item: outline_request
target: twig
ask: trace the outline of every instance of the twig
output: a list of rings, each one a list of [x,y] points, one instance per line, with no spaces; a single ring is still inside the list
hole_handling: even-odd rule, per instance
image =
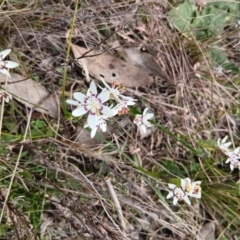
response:
[[[118,215],[121,225],[122,229],[126,232],[126,225],[123,215],[122,211],[121,206],[115,192],[113,187],[111,183],[111,179],[107,177],[106,176],[105,181],[107,185],[111,196],[114,203],[115,204]]]

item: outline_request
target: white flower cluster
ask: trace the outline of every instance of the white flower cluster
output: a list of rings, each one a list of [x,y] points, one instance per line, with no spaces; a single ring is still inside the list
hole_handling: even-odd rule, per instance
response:
[[[19,66],[19,64],[15,62],[11,61],[4,61],[4,59],[11,51],[11,49],[7,49],[1,52],[0,53],[0,72],[6,75],[10,78],[11,78],[11,76],[8,69],[10,68],[14,68],[18,66]],[[12,99],[12,95],[4,90],[2,88],[0,91],[0,102],[4,101],[7,102]]]
[[[123,88],[117,87],[113,84],[111,88],[101,76],[101,80],[105,87],[98,93],[96,84],[92,81],[88,90],[87,91],[86,95],[80,92],[74,92],[73,96],[75,100],[69,99],[66,102],[69,104],[76,106],[72,113],[73,116],[78,117],[88,113],[87,124],[85,127],[91,127],[91,136],[93,139],[99,127],[104,133],[107,129],[106,120],[118,114],[119,115],[129,112],[128,106],[134,105],[136,100],[130,97],[122,95]],[[113,107],[105,105],[110,99],[116,100],[116,106]]]
[[[191,205],[191,203],[188,197],[202,198],[201,197],[201,186],[200,188],[201,181],[197,181],[193,182],[188,178],[184,179],[181,179],[181,186],[179,187],[174,184],[168,184],[168,187],[173,191],[170,191],[166,198],[168,199],[173,197],[173,205],[175,205],[179,202],[184,201],[189,205]]]
[[[232,172],[235,169],[233,168],[238,168],[240,171],[240,147],[235,148],[234,150],[228,148],[232,145],[232,142],[227,142],[228,136],[226,136],[222,139],[218,139],[218,146],[221,151],[226,155],[228,156],[228,157],[225,163],[230,163],[230,168]]]

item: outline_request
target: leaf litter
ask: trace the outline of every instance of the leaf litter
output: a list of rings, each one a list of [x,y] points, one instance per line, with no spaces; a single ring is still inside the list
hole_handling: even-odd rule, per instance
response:
[[[48,115],[54,118],[58,118],[60,109],[59,106],[59,100],[57,94],[52,94],[44,87],[39,83],[29,78],[25,78],[24,76],[14,73],[11,73],[11,78],[7,79],[8,84],[6,86],[6,90],[10,92],[10,93],[14,95],[16,100],[22,103],[29,108],[31,108],[37,111]],[[0,73],[0,83],[4,84],[6,79],[5,75],[4,75]]]
[[[89,51],[88,49],[72,44],[71,46],[75,59],[81,58],[82,55],[84,55],[84,58],[80,59],[86,67],[89,74],[96,79],[100,79],[100,75],[104,76],[107,82],[111,84],[115,82],[119,85],[122,85],[128,87],[136,87],[145,86],[151,84],[153,80],[142,68],[135,66],[128,62],[128,63],[115,56],[108,53],[102,53],[98,51],[94,50]],[[88,52],[85,56],[84,54]]]
[[[44,207],[48,229],[44,229],[42,234],[54,238],[58,234],[66,238],[80,237],[88,239],[121,239],[120,231],[115,227],[119,220],[103,181],[105,175],[110,176],[123,210],[123,215],[131,224],[129,239],[194,239],[201,228],[202,234],[207,227],[200,228],[206,220],[218,218],[218,222],[210,223],[217,226],[211,228],[214,233],[223,232],[230,239],[235,236],[229,230],[239,225],[235,223],[226,229],[223,222],[232,222],[219,216],[220,212],[215,209],[205,197],[201,203],[201,208],[195,209],[183,207],[171,210],[164,199],[166,192],[166,180],[174,174],[185,173],[187,163],[191,165],[192,169],[196,169],[198,158],[163,132],[157,131],[146,139],[140,140],[133,125],[129,123],[122,128],[115,138],[113,129],[111,141],[107,144],[94,145],[90,150],[77,143],[72,145],[66,140],[72,138],[72,127],[70,123],[64,125],[63,120],[59,133],[61,137],[53,139],[43,139],[33,142],[25,147],[34,158],[29,166],[23,163],[20,167],[33,175],[35,180],[31,182],[31,189],[36,189],[45,192],[45,187],[50,194],[54,188],[57,192],[58,198],[49,197]],[[103,31],[109,31],[115,28],[125,26],[122,30],[119,40],[130,39],[134,49],[142,45],[156,54],[155,58],[158,64],[175,84],[173,89],[169,89],[164,78],[159,78],[148,85],[139,86],[138,90],[132,89],[132,93],[136,95],[144,106],[149,108],[155,112],[159,123],[170,131],[178,138],[188,138],[190,144],[197,148],[199,139],[213,139],[228,132],[235,134],[228,121],[219,127],[219,120],[227,111],[231,111],[231,106],[236,105],[239,94],[238,86],[226,88],[222,83],[222,79],[209,80],[206,76],[207,71],[211,71],[202,59],[198,59],[206,71],[199,70],[199,77],[196,79],[192,70],[194,61],[188,54],[196,53],[193,43],[186,39],[182,40],[171,26],[165,9],[159,2],[149,3],[126,1],[109,5],[109,1],[100,5],[95,1],[89,1],[79,9],[76,26],[81,33],[74,40],[77,46],[79,40],[96,45],[103,39]],[[54,51],[58,51],[59,58],[54,58],[55,63],[49,62],[49,68],[54,70],[54,64],[60,65],[64,61],[66,40],[64,38],[69,18],[74,12],[71,5],[64,1],[60,4],[43,0],[41,5],[59,13],[54,18],[39,5],[38,9],[29,16],[17,14],[12,16],[12,20],[19,23],[18,29],[10,24],[10,30],[17,40],[15,49],[24,56],[30,56],[27,60],[30,68],[39,72],[46,89],[51,79],[47,78],[46,70],[41,64],[43,55],[46,59],[54,55]],[[39,22],[47,25],[48,34],[57,40],[51,46],[51,42],[45,42],[46,31],[39,31],[39,26],[34,26],[31,16],[42,11],[46,14],[39,18]],[[85,65],[90,74],[98,79],[98,75],[102,73],[100,66],[106,66],[107,73],[112,77],[109,65],[116,59],[110,55],[106,61],[108,65],[96,58],[94,59],[99,66],[94,73],[86,60]],[[78,72],[73,70],[68,76],[67,88],[83,88],[85,79]],[[38,175],[32,171],[32,167],[40,166],[55,177],[52,181],[43,177],[45,173]],[[131,24],[127,25],[121,19],[127,15],[131,17]],[[96,53],[104,53],[108,47],[104,43]],[[214,184],[216,171],[212,174],[207,167],[207,173],[212,179]],[[139,24],[146,26],[147,32],[139,31]],[[214,119],[213,124],[209,128],[209,115]],[[53,72],[53,76],[58,81],[61,76],[57,75]],[[32,24],[31,28],[27,27],[26,19]],[[23,35],[19,34],[20,29],[25,31]],[[44,95],[48,96],[49,92],[43,91]],[[205,161],[210,161],[206,158],[202,162],[204,167]],[[54,44],[59,46],[52,51]],[[112,222],[106,212],[111,214]],[[202,170],[198,170],[193,174],[198,174]],[[31,102],[24,93],[24,98]],[[33,213],[27,208],[26,212]],[[14,152],[18,149],[17,143]],[[212,185],[208,183],[205,188]],[[166,169],[171,171],[166,174]],[[141,109],[140,103],[137,108]],[[42,101],[38,99],[37,104]]]

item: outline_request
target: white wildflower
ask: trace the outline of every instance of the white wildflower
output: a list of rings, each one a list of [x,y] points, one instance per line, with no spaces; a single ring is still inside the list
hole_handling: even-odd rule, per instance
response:
[[[240,171],[240,155],[238,154],[239,150],[238,148],[236,149],[231,153],[225,163],[230,163],[230,168],[232,172],[235,169],[233,168],[238,168]]]
[[[14,68],[18,66],[19,66],[19,64],[15,62],[11,61],[4,61],[4,59],[11,51],[11,49],[7,49],[1,52],[0,53],[0,72],[6,75],[10,78],[11,77],[9,72],[8,69],[10,68]]]
[[[119,115],[127,113],[129,110],[128,111],[128,106],[131,106],[136,104],[134,103],[138,100],[132,98],[128,96],[125,96],[121,93],[126,89],[123,87],[118,86],[117,88],[114,82],[111,88],[106,82],[103,77],[99,77],[106,88],[106,90],[110,92],[110,98],[113,98],[117,103],[116,107],[112,109],[115,111],[115,114],[119,114]]]
[[[152,113],[148,113],[148,108],[144,108],[146,109],[144,110],[142,115],[137,114],[133,122],[135,124],[136,124],[140,132],[140,134],[142,137],[146,135],[147,133],[147,129],[150,128],[154,128],[154,125],[150,122],[148,121],[154,119],[154,114]]]
[[[73,96],[75,100],[69,99],[65,102],[74,105],[78,107],[74,110],[73,109],[72,115],[76,117],[81,116],[89,112],[88,119],[87,117],[87,122],[88,126],[92,129],[95,128],[98,123],[100,115],[102,114],[106,116],[112,116],[114,111],[110,108],[102,104],[109,100],[110,93],[109,91],[105,91],[103,90],[98,96],[97,93],[97,89],[95,83],[92,81],[86,95],[79,92],[74,93]]]
[[[232,145],[232,142],[226,142],[228,138],[228,135],[221,140],[222,139],[218,139],[218,146],[221,151],[226,155],[228,156],[228,158],[225,163],[230,163],[230,168],[232,172],[235,169],[233,168],[238,168],[240,171],[240,147],[235,148],[234,150],[228,148]]]
[[[191,205],[191,203],[188,197],[188,195],[186,191],[185,192],[186,186],[186,181],[182,179],[181,180],[181,187],[178,187],[174,184],[168,184],[168,187],[173,191],[170,191],[166,198],[168,199],[173,197],[173,205],[176,205],[179,201],[182,202],[180,201],[184,201],[189,205]]]
[[[185,190],[186,190],[188,196],[194,197],[197,198],[201,198],[201,186],[200,188],[201,181],[190,182],[192,181],[188,178],[184,179],[184,180],[186,183],[185,187],[186,186]]]
[[[232,142],[227,142],[228,136],[226,136],[222,139],[219,138],[217,142],[219,148],[222,152],[228,156],[231,151],[230,152],[229,148],[232,144]]]

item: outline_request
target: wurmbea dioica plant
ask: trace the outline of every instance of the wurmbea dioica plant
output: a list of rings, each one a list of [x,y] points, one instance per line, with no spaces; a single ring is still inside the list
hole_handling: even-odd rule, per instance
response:
[[[129,111],[128,106],[134,105],[136,100],[130,97],[122,95],[123,88],[115,87],[115,85],[112,87],[109,86],[101,76],[101,80],[105,87],[106,88],[102,88],[101,93],[98,94],[97,88],[96,84],[92,81],[86,95],[80,92],[74,92],[73,96],[75,100],[69,99],[66,102],[69,104],[76,106],[72,113],[73,116],[78,117],[88,113],[87,123],[85,127],[91,127],[91,137],[93,138],[97,132],[98,126],[104,133],[107,129],[107,125],[106,120],[118,114],[120,115]],[[105,104],[111,99],[116,100],[116,106],[112,107]]]
[[[100,78],[104,86],[104,88],[100,87],[102,92],[98,93],[97,87],[94,81],[91,82],[86,94],[79,92],[75,92],[73,96],[75,100],[70,99],[66,100],[67,103],[76,106],[72,113],[72,115],[76,117],[81,116],[88,112],[87,123],[85,127],[91,127],[91,136],[93,139],[99,127],[104,133],[107,129],[107,120],[116,115],[120,115],[129,112],[128,106],[133,106],[137,100],[130,97],[123,95],[124,87],[116,87],[114,83],[111,88],[105,81],[103,77]],[[201,192],[200,181],[193,182],[188,178],[184,179],[181,179],[181,186],[179,187],[173,184],[168,185],[172,191],[167,195],[167,199],[173,197],[173,204],[176,205],[180,201],[184,201],[190,205],[191,203],[189,197],[201,198]],[[154,113],[148,113],[148,108],[146,108],[142,115],[136,115],[134,122],[138,127],[140,131],[140,134],[145,134],[148,128],[154,126],[148,121],[154,118]],[[105,105],[111,99],[117,103],[114,107]]]
[[[228,156],[228,157],[225,163],[230,163],[230,168],[232,172],[235,169],[233,168],[238,168],[240,171],[240,147],[238,147],[233,150],[229,149],[229,148],[232,144],[232,142],[227,142],[228,136],[226,136],[222,139],[218,139],[218,146],[221,151],[226,155]]]
[[[191,182],[192,181],[188,178],[184,179],[181,179],[181,186],[179,187],[174,184],[168,184],[168,187],[173,191],[170,191],[166,198],[168,199],[173,197],[173,205],[175,205],[179,202],[184,201],[189,205],[191,205],[191,200],[190,202],[189,197],[201,198],[201,186],[200,188],[201,181]]]

